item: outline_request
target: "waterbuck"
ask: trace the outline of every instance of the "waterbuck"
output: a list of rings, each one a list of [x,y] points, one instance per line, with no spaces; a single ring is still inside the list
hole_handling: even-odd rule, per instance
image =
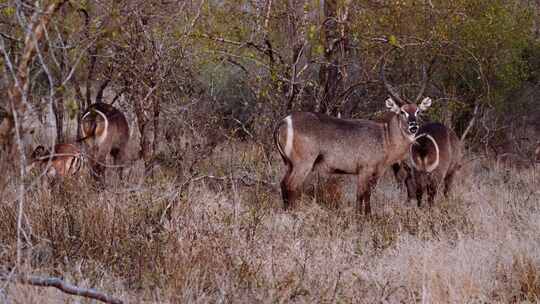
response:
[[[50,162],[50,165],[44,175],[50,178],[62,178],[76,175],[79,171],[83,162],[81,151],[75,144],[61,143],[63,144],[56,144],[53,148],[53,152],[49,151],[41,145],[35,148],[30,158],[31,162],[26,171],[28,171],[37,166],[43,170]]]
[[[415,143],[410,147],[410,163],[412,167],[411,173],[408,177],[407,187],[409,200],[416,200],[420,208],[424,190],[427,190],[429,204],[432,205],[435,197],[440,186],[444,183],[444,195],[447,196],[452,185],[455,175],[460,168],[463,154],[462,149],[462,143],[455,133],[441,123],[430,123],[420,127],[416,137]]]
[[[419,113],[428,109],[431,104],[431,99],[426,97],[418,106],[414,103],[405,102],[388,82],[384,76],[384,64],[381,64],[381,78],[391,97],[386,100],[386,107],[393,113],[386,122],[380,123],[368,120],[341,119],[322,114],[309,112],[299,112],[291,114],[279,122],[274,132],[274,137],[277,148],[287,167],[287,171],[281,182],[282,195],[285,209],[290,208],[299,198],[304,180],[314,168],[331,173],[348,174],[357,175],[357,199],[356,210],[358,214],[363,207],[365,214],[371,214],[370,198],[372,189],[376,184],[378,179],[387,168],[394,164],[398,163],[406,158],[418,128],[417,118]],[[420,99],[426,86],[427,78],[424,70],[425,79],[416,101]]]
[[[84,112],[81,119],[81,128],[82,138],[79,140],[84,142],[88,148],[89,152],[89,160],[94,176],[102,179],[105,167],[106,159],[109,154],[113,157],[113,165],[118,168],[120,179],[122,179],[122,166],[127,159],[127,151],[129,139],[129,127],[125,116],[122,112],[111,105],[99,102],[91,105]]]

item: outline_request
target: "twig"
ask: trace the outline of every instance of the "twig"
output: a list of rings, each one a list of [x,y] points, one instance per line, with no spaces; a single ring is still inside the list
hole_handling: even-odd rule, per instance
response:
[[[471,128],[472,128],[477,118],[477,115],[479,107],[479,102],[476,102],[473,112],[473,116],[469,122],[468,126],[466,128],[461,137],[461,141],[463,142]]]
[[[7,281],[13,281],[24,284],[41,287],[54,287],[65,293],[97,300],[105,303],[118,304],[124,304],[122,300],[115,298],[97,290],[89,288],[83,288],[68,283],[58,278],[50,277],[43,277],[28,275],[29,276],[21,275],[11,275],[3,273],[4,274],[0,274],[0,280]]]

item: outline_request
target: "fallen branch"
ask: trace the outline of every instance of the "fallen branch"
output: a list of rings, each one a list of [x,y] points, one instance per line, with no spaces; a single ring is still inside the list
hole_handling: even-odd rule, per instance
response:
[[[18,275],[0,274],[0,280],[5,281],[13,281],[24,284],[42,287],[54,287],[65,293],[72,295],[80,296],[100,301],[105,303],[116,304],[123,304],[122,300],[113,297],[94,289],[79,287],[65,282],[59,278],[34,276],[30,275],[27,276],[23,275]]]

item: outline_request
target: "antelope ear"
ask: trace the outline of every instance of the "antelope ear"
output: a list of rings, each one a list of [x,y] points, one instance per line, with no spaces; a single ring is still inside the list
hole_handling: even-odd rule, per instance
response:
[[[397,114],[401,113],[400,112],[400,108],[395,102],[392,98],[388,98],[385,102],[386,103],[386,107],[390,109],[390,111],[395,112]]]
[[[419,106],[419,108],[421,111],[425,111],[431,106],[432,102],[431,98],[427,97],[425,98],[424,98]]]

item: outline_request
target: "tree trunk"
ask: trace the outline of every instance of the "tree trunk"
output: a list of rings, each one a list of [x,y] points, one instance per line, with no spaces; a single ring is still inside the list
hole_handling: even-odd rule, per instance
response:
[[[144,161],[145,165],[149,165],[154,155],[154,143],[155,133],[154,126],[148,118],[147,113],[145,113],[144,98],[139,96],[145,95],[140,92],[136,92],[138,93],[131,96],[131,100],[134,100],[134,107],[135,113],[137,117],[137,123],[139,128],[140,138],[140,154]]]
[[[58,96],[54,102],[53,100],[53,109],[56,122],[56,142],[62,143],[65,141],[64,130],[64,115],[65,111],[64,102],[64,91],[62,87],[60,90],[57,90]],[[63,55],[59,58],[60,70],[60,78],[56,86],[57,88],[61,85],[65,72],[65,59]]]
[[[346,22],[347,14],[345,13],[342,20],[338,13],[338,0],[324,0],[323,9],[322,43],[324,50],[324,55],[325,61],[321,66],[319,72],[319,103],[318,112],[336,115],[339,110],[339,104],[337,104],[337,98],[343,89],[344,75],[344,71],[341,71],[341,67],[344,56],[347,49],[347,41],[346,37],[347,33]]]
[[[64,137],[64,127],[63,123],[64,119],[64,98],[63,93],[60,93],[60,94],[57,99],[53,102],[53,108],[56,125],[56,142],[61,143],[63,143],[65,138]]]

